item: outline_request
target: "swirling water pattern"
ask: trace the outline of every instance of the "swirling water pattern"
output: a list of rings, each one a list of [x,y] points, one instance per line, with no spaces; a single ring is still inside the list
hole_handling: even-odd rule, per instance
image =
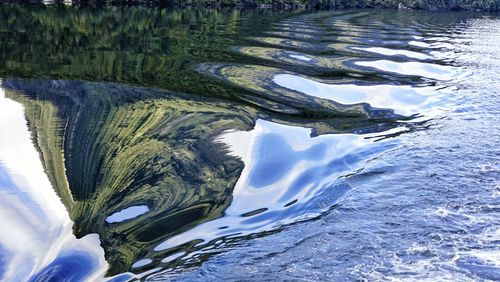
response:
[[[0,279],[8,280],[17,262],[10,257],[29,253],[34,264],[18,275],[37,281],[53,278],[82,280],[103,279],[105,269],[115,282],[135,278],[157,281],[172,280],[436,280],[498,280],[499,264],[498,136],[500,21],[493,15],[383,11],[334,11],[290,15],[230,12],[215,14],[152,12],[143,7],[120,11],[139,23],[128,29],[129,40],[138,44],[130,48],[103,38],[91,49],[73,51],[59,59],[60,50],[51,50],[55,70],[46,70],[44,64],[14,67],[21,57],[16,53],[4,55],[1,107],[4,120],[17,119],[17,123],[1,123],[3,148],[13,147],[13,141],[3,136],[22,136],[32,170],[11,167],[16,158],[8,153],[0,155],[2,194],[10,200],[1,203],[2,223],[20,234],[41,234],[37,240],[27,237],[37,248],[13,244],[12,235],[0,237]],[[69,10],[61,11],[78,17],[74,40],[90,41],[83,19],[98,18],[106,34],[123,38],[109,16]],[[8,180],[14,177],[41,182],[48,200],[44,202],[28,182]],[[21,213],[20,209],[27,209],[26,218],[5,222],[8,213]],[[49,225],[38,226],[30,217],[48,214]],[[23,40],[22,27],[16,26],[15,40]],[[93,62],[98,68],[80,67],[82,61]],[[39,11],[42,24],[45,14],[56,11]],[[83,270],[67,276],[69,268]],[[26,45],[36,50],[36,39]],[[130,66],[139,72],[129,73]]]
[[[331,78],[323,82],[308,78],[302,73],[273,75],[274,82],[281,87],[324,98],[343,99],[378,99],[369,101],[370,105],[383,104],[407,114],[416,113],[432,119],[424,129],[398,136],[398,148],[373,157],[367,156],[360,170],[348,177],[349,188],[342,197],[335,199],[336,206],[332,211],[316,220],[284,228],[281,232],[241,246],[206,263],[198,270],[176,276],[178,280],[205,279],[259,279],[263,275],[270,280],[278,279],[326,281],[343,280],[366,280],[496,281],[500,279],[499,218],[499,162],[498,137],[500,132],[498,111],[500,94],[498,58],[499,52],[500,23],[499,19],[484,17],[450,25],[413,22],[409,25],[392,20],[395,24],[390,32],[380,28],[368,17],[352,18],[346,26],[351,30],[360,30],[360,34],[350,34],[348,45],[342,51],[354,50],[384,56],[390,59],[363,59],[353,64],[388,73],[387,81],[369,86],[364,84],[361,74],[355,83],[337,83]],[[336,16],[323,18],[324,28],[334,30]],[[409,50],[386,49],[385,46],[404,47]],[[383,28],[390,24],[387,20],[377,24]],[[395,94],[405,98],[399,104]],[[307,57],[308,47],[300,56]],[[238,273],[230,272],[234,267],[239,269]],[[390,87],[401,88],[391,93]],[[419,91],[426,91],[428,95],[419,95]],[[371,28],[375,33],[365,34]],[[395,35],[399,29],[404,35]],[[275,38],[267,42],[279,42]],[[390,41],[394,36],[398,42]],[[353,96],[342,97],[345,93]]]

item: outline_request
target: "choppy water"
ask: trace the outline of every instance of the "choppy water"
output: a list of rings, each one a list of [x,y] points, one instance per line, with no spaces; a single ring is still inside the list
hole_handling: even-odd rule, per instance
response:
[[[500,18],[492,14],[397,11],[274,12],[266,10],[166,10],[148,7],[93,8],[20,6],[0,6],[0,183],[0,238],[0,280],[63,281],[127,280],[137,278],[154,281],[175,280],[300,280],[313,281],[352,280],[500,280],[500,170],[498,142],[500,130]]]

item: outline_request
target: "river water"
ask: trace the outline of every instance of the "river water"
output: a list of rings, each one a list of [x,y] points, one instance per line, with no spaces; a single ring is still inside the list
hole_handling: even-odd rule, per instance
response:
[[[1,5],[0,10],[0,220],[0,281],[123,281],[141,279],[154,281],[277,280],[308,281],[367,280],[500,281],[500,114],[500,19],[496,14],[370,10],[306,12],[301,11],[181,9],[174,10],[145,6],[105,7],[38,6]]]

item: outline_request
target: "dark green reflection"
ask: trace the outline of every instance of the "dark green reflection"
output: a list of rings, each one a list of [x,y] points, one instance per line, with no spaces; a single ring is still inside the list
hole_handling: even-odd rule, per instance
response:
[[[251,109],[218,101],[187,99],[183,96],[145,89],[134,89],[113,85],[58,81],[52,82],[38,81],[30,82],[7,80],[4,85],[23,91],[27,96],[8,91],[8,96],[24,104],[31,131],[36,133],[36,144],[40,150],[45,168],[75,223],[75,232],[79,237],[89,233],[99,233],[111,268],[110,273],[125,271],[142,252],[146,251],[159,239],[220,215],[231,199],[231,190],[242,168],[242,161],[226,156],[224,146],[212,146],[214,135],[228,128],[251,128],[255,114]],[[120,224],[109,224],[104,221],[106,217],[117,211],[138,204],[146,205],[151,209],[146,215]]]
[[[166,238],[209,220],[222,216],[223,211],[231,201],[232,190],[244,165],[239,159],[226,155],[226,147],[215,139],[225,130],[250,130],[258,117],[286,124],[298,124],[314,128],[317,135],[326,132],[350,131],[361,128],[368,130],[374,123],[368,119],[347,117],[342,119],[286,118],[282,116],[259,111],[252,107],[216,99],[202,98],[159,90],[108,83],[95,83],[74,81],[5,79],[2,86],[9,89],[5,95],[25,105],[27,119],[46,171],[75,223],[75,232],[78,237],[91,233],[99,233],[112,274],[127,271],[132,263],[146,254],[150,257],[161,259],[165,254],[150,253],[152,247]],[[110,224],[105,221],[106,217],[125,208],[136,205],[148,205],[149,212],[131,220]]]

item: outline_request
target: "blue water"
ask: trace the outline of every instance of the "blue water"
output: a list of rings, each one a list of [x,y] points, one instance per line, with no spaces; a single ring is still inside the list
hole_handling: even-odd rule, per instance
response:
[[[283,203],[291,199],[309,183],[341,171],[354,171],[353,175],[345,176],[339,185],[334,181],[308,202],[327,202],[324,206],[289,208],[287,212],[294,215],[311,213],[319,215],[311,220],[281,227],[279,231],[264,237],[238,243],[236,247],[205,262],[201,267],[185,272],[172,269],[161,274],[150,275],[152,279],[174,278],[183,281],[245,280],[350,281],[472,281],[500,281],[500,116],[498,111],[500,104],[500,20],[485,17],[467,21],[455,30],[451,29],[439,31],[447,34],[447,38],[423,39],[425,48],[416,48],[418,56],[401,55],[410,57],[412,63],[392,63],[385,61],[358,64],[405,76],[423,76],[435,81],[432,85],[417,88],[388,84],[370,86],[320,83],[306,77],[280,73],[274,77],[274,83],[313,96],[334,99],[350,99],[343,102],[370,101],[371,106],[383,92],[386,105],[405,114],[419,113],[426,123],[388,141],[391,145],[373,144],[369,150],[356,150],[328,163],[335,171],[318,167],[294,169],[301,175],[287,185]],[[271,132],[259,143],[263,147],[255,158],[255,168],[248,184],[257,188],[275,182],[284,183],[282,178],[297,160],[319,160],[326,150],[313,142],[307,149],[290,150],[291,141],[285,141]],[[283,217],[267,210],[261,214],[253,216],[256,222],[278,222]],[[260,202],[248,205],[264,207],[272,196],[264,196]],[[440,41],[452,42],[453,46],[440,47]],[[433,64],[417,63],[420,58],[433,61]],[[336,147],[333,137],[324,145]],[[319,207],[334,207],[323,213]],[[256,224],[248,220],[238,225]],[[391,92],[390,87],[403,89]],[[191,236],[189,232],[178,237]],[[373,103],[366,97],[373,97]]]

